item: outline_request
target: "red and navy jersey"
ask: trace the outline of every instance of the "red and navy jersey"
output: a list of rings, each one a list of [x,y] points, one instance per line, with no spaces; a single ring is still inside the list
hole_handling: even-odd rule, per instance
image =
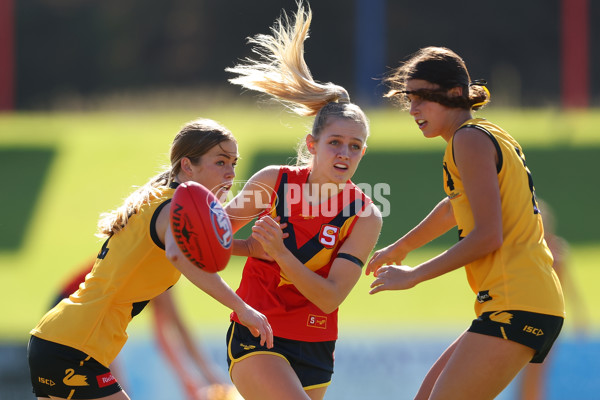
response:
[[[281,223],[288,223],[283,232],[290,235],[284,239],[284,244],[305,267],[324,277],[328,276],[332,264],[340,248],[351,232],[360,214],[371,201],[356,185],[349,181],[342,185],[343,189],[320,204],[309,203],[309,185],[307,181],[311,170],[307,167],[296,167],[282,166],[271,199],[271,208],[262,214],[281,217]],[[236,292],[248,304],[268,317],[275,336],[296,340],[312,342],[333,340],[337,339],[337,310],[328,314],[322,311],[305,297],[287,278],[276,262],[270,262],[250,257],[245,265],[240,286]],[[236,314],[232,312],[231,319],[240,322]]]

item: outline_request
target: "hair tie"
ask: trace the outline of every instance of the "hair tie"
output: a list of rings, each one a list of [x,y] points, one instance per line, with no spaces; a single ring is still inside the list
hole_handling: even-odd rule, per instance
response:
[[[477,80],[473,80],[469,85],[470,86],[483,86],[487,85],[487,81],[484,79],[475,79]]]
[[[471,106],[472,108],[479,107],[480,107],[486,104],[490,101],[491,95],[487,87],[486,88],[487,82],[485,79],[477,79],[472,81],[469,85],[470,86],[478,86],[482,87],[485,92],[487,96],[487,97],[484,101],[477,103],[476,103]]]
[[[335,92],[332,97],[334,97],[328,101],[333,102],[337,102],[341,104],[349,104],[350,102],[350,98],[349,94],[346,89],[340,86],[335,85]]]

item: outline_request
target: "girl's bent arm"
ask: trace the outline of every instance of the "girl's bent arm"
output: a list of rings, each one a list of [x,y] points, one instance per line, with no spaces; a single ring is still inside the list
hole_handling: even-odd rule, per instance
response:
[[[402,265],[397,267],[391,266],[382,266],[377,272],[377,277],[371,285],[371,294],[386,290],[399,290],[411,288],[422,282],[439,276],[468,264],[498,249],[502,244],[503,239],[502,224],[502,216],[499,186],[496,169],[497,156],[496,151],[491,141],[485,134],[474,129],[464,129],[458,132],[454,139],[454,157],[465,188],[465,193],[470,202],[474,220],[474,228],[459,242],[443,253],[413,268]]]
[[[227,205],[225,209],[230,218],[234,234],[240,229],[270,207],[271,195],[275,186],[279,172],[279,167],[275,166],[269,166],[259,171],[250,178],[243,188]],[[234,255],[246,255],[243,247],[239,247],[241,254],[237,254],[237,247],[234,242]]]
[[[402,244],[407,249],[407,253],[421,247],[444,234],[457,225],[449,198],[445,196],[421,222],[399,240]]]
[[[371,272],[376,273],[381,266],[387,264],[401,264],[408,253],[426,244],[445,233],[456,225],[450,200],[446,197],[438,203],[430,213],[415,227],[394,243],[376,252],[371,259],[365,270],[366,276]]]
[[[503,240],[501,199],[496,167],[497,155],[495,147],[485,133],[473,128],[463,128],[454,135],[454,157],[465,188],[465,193],[469,201],[474,220],[474,226],[472,231],[460,241],[444,253],[418,266],[418,280],[422,282],[463,266],[496,250],[502,245]]]
[[[270,218],[264,218],[253,227],[253,234],[269,254],[273,257],[287,277],[305,297],[320,308],[324,313],[330,313],[336,310],[345,299],[360,277],[361,269],[354,263],[346,259],[338,258],[334,260],[328,276],[324,278],[306,267],[284,246],[281,237],[281,230],[276,222]],[[379,210],[371,203],[363,216],[359,217],[350,235],[340,249],[338,253],[348,253],[365,262],[376,243],[381,229],[382,219]]]

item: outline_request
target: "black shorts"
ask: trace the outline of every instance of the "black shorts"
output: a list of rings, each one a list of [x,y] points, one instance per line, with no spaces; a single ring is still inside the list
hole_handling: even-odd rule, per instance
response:
[[[514,310],[503,310],[505,311],[485,312],[473,321],[471,326],[467,331],[486,335],[498,337],[513,341],[534,349],[536,351],[530,363],[540,363],[544,360],[558,336],[563,325],[564,318],[556,316],[531,312]]]
[[[108,396],[123,390],[120,386],[108,368],[86,354],[73,348],[31,336],[27,351],[32,385],[34,394],[38,397],[45,397],[54,396],[67,399],[94,399]]]
[[[260,337],[254,337],[244,325],[232,321],[227,334],[227,359],[230,373],[233,364],[255,354],[270,354],[282,357],[288,361],[298,377],[305,390],[328,386],[331,382],[331,377],[333,373],[335,341],[313,342],[307,342],[288,339],[278,337],[274,337],[274,347],[270,349],[260,345]]]

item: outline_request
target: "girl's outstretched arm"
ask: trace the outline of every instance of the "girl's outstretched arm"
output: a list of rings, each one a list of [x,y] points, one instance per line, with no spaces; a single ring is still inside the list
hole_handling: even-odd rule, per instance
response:
[[[244,302],[228,285],[217,273],[211,273],[205,272],[191,263],[183,254],[174,239],[171,230],[167,229],[165,235],[166,243],[165,241],[166,255],[173,265],[180,270],[182,274],[196,286],[205,292],[225,306],[236,312],[242,324],[248,327],[254,336],[261,336],[261,345],[266,345],[270,349],[273,345],[273,334],[272,329],[266,317],[261,313],[255,310]]]
[[[457,224],[456,223],[450,202],[448,198],[443,198],[434,208],[421,222],[405,235],[392,244],[375,252],[364,271],[367,276],[372,272],[376,275],[379,268],[385,265],[390,265],[395,264],[400,265],[408,253],[426,244],[445,233]]]

